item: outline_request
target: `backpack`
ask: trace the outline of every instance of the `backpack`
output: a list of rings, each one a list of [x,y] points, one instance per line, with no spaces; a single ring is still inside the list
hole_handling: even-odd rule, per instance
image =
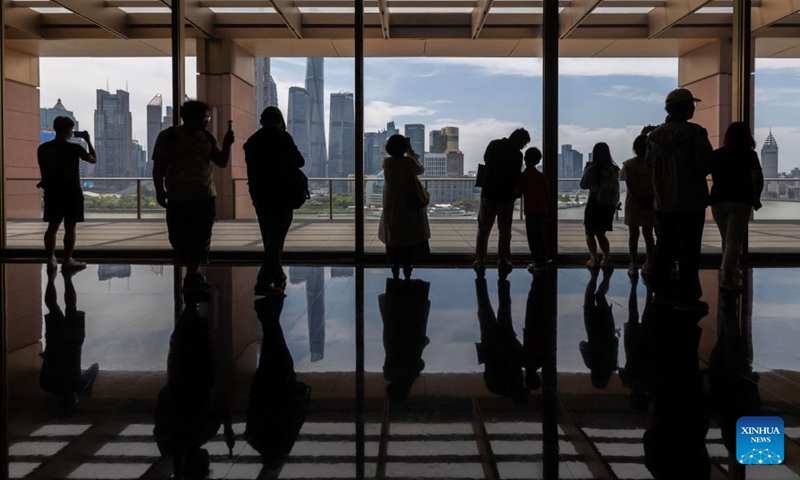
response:
[[[605,205],[616,206],[620,200],[620,193],[619,182],[616,177],[616,176],[602,175],[600,183],[594,190],[595,195],[598,202]]]
[[[294,166],[287,169],[286,176],[287,184],[286,195],[287,204],[293,209],[298,209],[310,198],[310,194],[308,178],[300,168]]]

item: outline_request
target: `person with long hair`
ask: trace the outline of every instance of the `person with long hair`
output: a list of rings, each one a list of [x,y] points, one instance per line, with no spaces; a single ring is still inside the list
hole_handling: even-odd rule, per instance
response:
[[[387,256],[392,266],[393,277],[398,279],[400,266],[402,263],[405,278],[410,279],[414,264],[429,254],[430,230],[427,213],[427,207],[416,207],[410,200],[415,193],[412,189],[417,181],[416,177],[424,172],[424,167],[419,161],[419,156],[413,149],[408,139],[401,135],[393,135],[388,140],[385,148],[389,156],[383,161],[384,185],[382,201],[382,211],[379,226],[379,238],[386,246]]]
[[[624,222],[629,228],[629,245],[630,263],[628,271],[629,276],[635,276],[639,274],[638,259],[638,247],[640,232],[644,238],[646,249],[646,261],[642,267],[642,275],[648,275],[650,270],[654,256],[655,242],[653,233],[656,222],[655,210],[653,205],[655,196],[652,183],[652,173],[645,163],[645,156],[647,148],[647,133],[642,133],[635,140],[633,144],[634,157],[624,162],[620,174],[621,180],[625,181],[627,188]]]
[[[754,150],[756,145],[748,125],[743,122],[734,122],[728,127],[724,139],[724,146],[715,151],[712,168],[713,185],[711,191],[712,213],[720,232],[723,253],[720,288],[726,290],[733,290],[742,288],[741,277],[738,271],[738,263],[752,210],[758,210],[761,206],[760,199],[764,183],[764,178],[757,154]]]
[[[606,143],[600,142],[593,147],[592,160],[586,166],[580,184],[581,188],[589,190],[589,198],[585,209],[584,218],[586,241],[590,256],[587,266],[594,269],[600,267],[613,270],[614,265],[610,255],[610,247],[606,232],[612,231],[612,223],[619,201],[619,168],[613,160],[609,147]],[[602,261],[598,258],[597,250],[598,244],[603,255]]]

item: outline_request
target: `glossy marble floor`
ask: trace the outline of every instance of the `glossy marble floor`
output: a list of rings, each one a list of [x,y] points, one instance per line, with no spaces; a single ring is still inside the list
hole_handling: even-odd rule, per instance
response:
[[[520,268],[501,281],[493,269],[480,281],[467,269],[417,269],[411,281],[392,281],[389,270],[315,265],[286,267],[289,280],[285,297],[253,297],[255,267],[210,267],[204,272],[212,288],[202,298],[180,296],[172,267],[140,265],[94,265],[74,275],[48,277],[40,264],[5,264],[3,299],[6,309],[8,416],[1,423],[6,430],[9,477],[32,479],[172,479],[176,468],[187,478],[286,478],[603,479],[800,478],[800,269],[763,269],[747,272],[745,292],[719,294],[716,271],[701,272],[709,314],[687,314],[652,304],[645,281],[629,278],[624,270],[593,275],[586,269],[562,269],[532,276]],[[736,419],[748,415],[778,415],[786,424],[784,464],[740,467],[732,450]]]

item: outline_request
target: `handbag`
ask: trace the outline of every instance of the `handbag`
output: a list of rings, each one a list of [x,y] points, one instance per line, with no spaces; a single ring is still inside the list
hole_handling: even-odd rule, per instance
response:
[[[483,187],[484,180],[485,176],[485,165],[483,164],[478,164],[477,169],[475,185],[477,187]]]
[[[427,207],[430,202],[430,195],[426,188],[422,184],[416,175],[412,175],[410,179],[409,189],[407,201],[407,206],[412,209],[418,209]]]

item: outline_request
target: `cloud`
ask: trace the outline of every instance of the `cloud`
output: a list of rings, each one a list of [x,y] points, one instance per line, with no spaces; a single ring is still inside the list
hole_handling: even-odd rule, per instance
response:
[[[619,98],[639,102],[658,104],[662,104],[663,100],[663,94],[647,91],[646,89],[625,85],[612,85],[609,89],[603,92],[594,93],[595,95],[613,98]]]
[[[424,106],[416,105],[397,105],[382,101],[371,101],[365,105],[365,131],[375,131],[385,128],[387,121],[396,120],[405,116],[431,116],[437,114],[436,110]]]
[[[676,58],[563,58],[559,62],[559,71],[560,75],[579,76],[604,76],[629,75],[655,77],[677,78],[678,70],[678,62]],[[541,77],[543,70],[541,58],[415,58],[408,61],[423,65],[441,65],[472,68],[478,75],[496,76]]]
[[[788,69],[800,71],[800,59],[794,58],[763,58],[759,59],[757,58],[755,63],[756,71],[761,70],[786,70]]]

